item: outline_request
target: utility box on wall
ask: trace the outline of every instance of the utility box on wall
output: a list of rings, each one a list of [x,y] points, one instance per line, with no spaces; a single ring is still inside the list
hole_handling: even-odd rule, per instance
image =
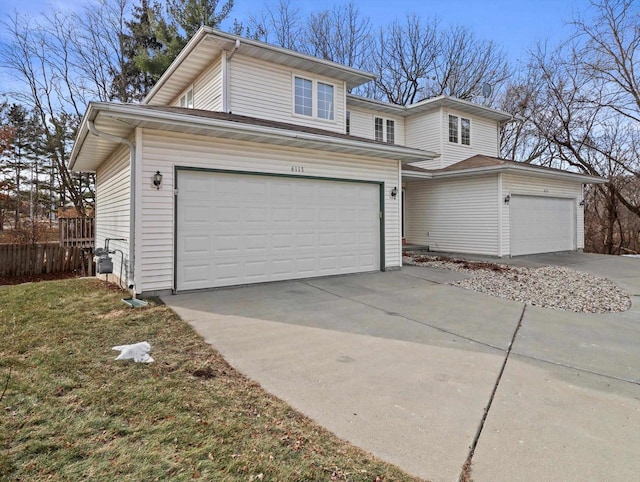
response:
[[[99,274],[113,274],[113,263],[112,259],[109,255],[109,252],[107,248],[98,248],[95,250],[96,260],[96,272]]]
[[[104,257],[98,258],[97,263],[97,270],[96,270],[98,274],[109,274],[113,273],[113,263],[112,258],[107,256],[108,257]]]

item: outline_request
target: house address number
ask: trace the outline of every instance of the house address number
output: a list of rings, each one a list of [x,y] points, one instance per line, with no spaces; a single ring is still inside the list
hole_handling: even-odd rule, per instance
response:
[[[291,172],[295,172],[300,173],[304,172],[304,167],[302,166],[291,166]]]

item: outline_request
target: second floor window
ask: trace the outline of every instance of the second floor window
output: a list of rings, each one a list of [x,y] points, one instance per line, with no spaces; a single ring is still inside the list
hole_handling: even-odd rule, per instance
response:
[[[392,144],[394,144],[395,140],[395,123],[393,120],[387,119],[386,122],[386,142]]]
[[[333,120],[335,115],[334,89],[333,85],[296,76],[294,79],[294,110],[295,114],[318,118],[328,120]]]
[[[295,77],[295,113],[302,115],[312,116],[313,112],[312,91],[312,81],[298,77]]]
[[[460,122],[461,128],[461,144],[466,145],[470,145],[470,121],[469,119],[461,118],[461,124]]]
[[[470,119],[457,117],[459,116],[449,115],[448,132],[449,130],[449,142],[459,144],[470,146],[470,137],[471,123]]]
[[[317,109],[318,117],[324,119],[333,120],[334,116],[334,89],[332,85],[322,83],[318,81],[317,88]]]
[[[376,117],[375,120],[375,140],[380,142],[384,142],[384,140],[383,119],[381,118]]]
[[[194,104],[193,89],[191,88],[180,97],[179,102],[180,107],[190,108],[194,108]]]
[[[394,145],[395,141],[395,121],[390,119],[385,119],[377,117],[374,120],[374,137],[376,141],[389,143]]]
[[[346,134],[349,135],[351,134],[351,126],[350,111],[346,111],[346,119],[345,117],[346,123]]]

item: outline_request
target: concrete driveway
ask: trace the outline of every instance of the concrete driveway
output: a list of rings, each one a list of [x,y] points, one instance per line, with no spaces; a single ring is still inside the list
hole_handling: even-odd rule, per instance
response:
[[[476,481],[536,481],[637,480],[640,466],[640,259],[574,254],[519,257],[505,262],[524,265],[558,264],[608,277],[632,295],[633,307],[623,314],[585,315],[538,308],[445,285],[465,274],[407,266],[400,272],[362,274],[193,293],[162,298],[182,318],[189,321],[233,366],[291,405],[341,437],[417,476],[436,481],[458,481],[463,465],[472,453],[472,478]]]

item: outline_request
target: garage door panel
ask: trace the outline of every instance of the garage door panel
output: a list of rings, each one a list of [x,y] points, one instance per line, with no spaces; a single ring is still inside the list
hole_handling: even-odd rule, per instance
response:
[[[322,180],[191,171],[178,171],[177,290],[183,290],[290,279],[323,275],[376,270],[380,268],[379,185],[371,183],[343,182]],[[187,186],[197,186],[198,191],[190,192]],[[344,199],[350,199],[349,205],[344,205]]]
[[[569,251],[576,249],[575,205],[575,199],[513,195],[510,202],[510,214],[511,252],[513,256],[548,252]]]

